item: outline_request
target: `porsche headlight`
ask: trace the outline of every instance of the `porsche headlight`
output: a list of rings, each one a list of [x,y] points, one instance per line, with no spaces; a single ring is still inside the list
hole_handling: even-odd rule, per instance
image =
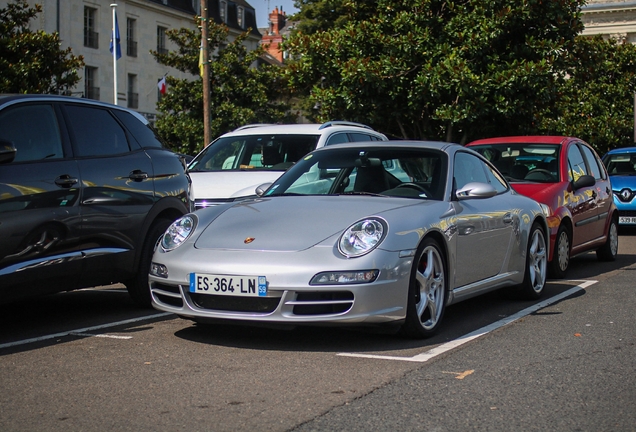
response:
[[[344,231],[339,240],[338,247],[340,253],[349,258],[358,257],[368,253],[378,246],[385,237],[387,230],[386,222],[382,219],[378,218],[366,218],[355,223]]]
[[[172,223],[168,228],[164,234],[161,241],[161,245],[164,251],[170,251],[178,247],[187,240],[194,230],[196,226],[196,218],[192,215],[186,215]]]

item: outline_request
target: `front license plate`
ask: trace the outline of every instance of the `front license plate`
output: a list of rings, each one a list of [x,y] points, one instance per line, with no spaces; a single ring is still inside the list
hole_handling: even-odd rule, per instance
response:
[[[636,224],[636,217],[619,217],[619,224]]]
[[[266,296],[267,292],[267,284],[265,276],[238,276],[218,275],[190,273],[190,284],[189,291],[193,293],[219,295],[253,297]]]

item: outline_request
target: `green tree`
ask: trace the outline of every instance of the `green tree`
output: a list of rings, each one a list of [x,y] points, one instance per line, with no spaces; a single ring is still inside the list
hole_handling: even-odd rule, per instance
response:
[[[601,156],[612,148],[634,145],[634,100],[636,88],[636,46],[629,43],[619,43],[614,39],[604,40],[601,36],[591,37],[579,36],[570,54],[569,61],[568,77],[562,81],[558,98],[555,104],[543,114],[539,127],[542,132],[554,134],[576,136],[590,143]]]
[[[249,34],[249,29],[232,42],[227,43],[228,30],[226,26],[209,22],[208,33],[208,49],[211,54],[209,60],[210,74],[211,136],[216,137],[244,124],[290,121],[293,117],[289,112],[289,106],[286,102],[286,86],[279,68],[265,64],[255,67],[264,49],[248,50],[243,43]],[[159,133],[176,151],[193,155],[204,149],[204,133],[202,79],[183,79],[167,76],[168,90],[156,106],[160,114],[155,126]],[[201,32],[182,28],[166,31],[167,37],[178,46],[177,50],[166,54],[152,53],[159,63],[198,76]]]
[[[344,26],[348,19],[348,15],[342,0],[295,0],[295,6],[299,11],[290,18],[299,22],[296,28],[306,34],[310,34]]]
[[[26,0],[15,0],[7,4],[6,8],[0,10],[0,93],[29,93],[52,94],[64,93],[75,86],[80,79],[78,69],[84,66],[83,56],[73,56],[71,48],[62,50],[58,33],[49,34],[43,31],[31,31],[28,27],[29,21],[42,11],[42,7],[37,4],[30,8]]]
[[[360,0],[343,0],[341,9],[347,15],[341,20],[342,26],[309,34],[299,30],[286,41],[285,47],[296,60],[289,63],[286,72],[292,91],[308,96],[308,106],[318,108],[307,115],[316,120],[344,118],[369,124],[387,133],[405,138],[432,139],[461,142],[492,135],[526,133],[536,130],[537,116],[556,101],[558,80],[565,73],[564,56],[583,27],[580,18],[580,6],[585,0],[543,1],[539,0],[381,0],[374,2]],[[306,3],[321,4],[308,1],[297,4],[302,9]]]

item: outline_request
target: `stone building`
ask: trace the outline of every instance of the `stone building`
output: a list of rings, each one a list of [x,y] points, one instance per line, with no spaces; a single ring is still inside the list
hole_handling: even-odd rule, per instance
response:
[[[600,34],[606,37],[612,37],[620,41],[632,43],[636,43],[636,1],[630,0],[588,0],[586,5],[582,9],[582,20],[585,26],[582,35],[593,35]]]

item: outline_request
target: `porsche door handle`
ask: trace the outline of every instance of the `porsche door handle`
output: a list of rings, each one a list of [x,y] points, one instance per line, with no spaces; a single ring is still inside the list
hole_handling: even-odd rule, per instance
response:
[[[57,177],[54,181],[56,185],[61,187],[64,188],[69,188],[78,183],[78,179],[70,176],[71,175],[64,174],[66,175],[61,175]]]
[[[512,214],[510,213],[506,213],[503,218],[503,222],[506,224],[508,224],[512,223],[513,219]]]
[[[144,180],[148,178],[148,174],[147,173],[140,170],[134,170],[129,174],[129,178],[132,180],[139,181]]]

